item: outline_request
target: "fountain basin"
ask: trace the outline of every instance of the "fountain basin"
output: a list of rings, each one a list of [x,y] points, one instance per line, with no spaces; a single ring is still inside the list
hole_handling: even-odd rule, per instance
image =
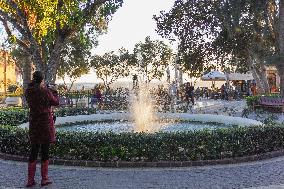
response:
[[[157,131],[175,132],[176,131],[186,131],[206,129],[227,128],[231,126],[249,126],[262,125],[262,123],[258,121],[245,118],[219,115],[203,114],[174,113],[158,113],[157,116],[163,123],[163,125],[157,125]],[[81,131],[104,132],[112,131],[117,133],[124,132],[133,132],[133,127],[132,123],[133,119],[130,113],[111,113],[109,114],[104,114],[82,115],[76,116],[58,117],[56,121],[55,125],[59,126],[63,124],[74,123],[79,122],[94,121],[99,123],[93,124],[77,125],[69,126],[64,129],[60,128],[57,130]],[[19,126],[23,128],[28,128],[28,123],[25,123]]]
[[[68,126],[61,126],[57,127],[58,132],[59,131],[63,131],[82,132],[112,132],[116,133],[131,132],[136,132],[135,127],[133,122],[121,121],[114,121],[112,122],[99,122],[87,124],[76,124]],[[155,126],[154,130],[147,130],[144,132],[179,132],[196,131],[205,129],[212,130],[220,128],[226,128],[231,127],[231,126],[223,124],[212,123],[190,122],[165,122],[161,123],[158,123],[153,126]]]

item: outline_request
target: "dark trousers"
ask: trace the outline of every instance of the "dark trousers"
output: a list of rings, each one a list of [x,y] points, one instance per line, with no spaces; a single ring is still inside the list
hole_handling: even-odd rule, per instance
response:
[[[192,105],[194,105],[194,96],[192,95],[187,95],[186,97],[187,107],[191,101]]]
[[[49,159],[49,148],[50,144],[31,144],[31,150],[29,158],[29,162],[33,162],[33,161],[37,160],[38,154],[40,149],[41,151],[41,161],[44,161]]]

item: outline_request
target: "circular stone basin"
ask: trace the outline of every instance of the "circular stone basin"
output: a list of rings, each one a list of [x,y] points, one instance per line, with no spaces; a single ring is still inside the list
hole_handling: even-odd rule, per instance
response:
[[[116,133],[129,132],[133,132],[135,131],[134,126],[134,124],[130,122],[125,122],[116,121],[112,122],[101,122],[93,124],[76,125],[60,127],[57,127],[57,131],[64,131],[83,132],[112,132]],[[225,128],[232,127],[232,125],[219,124],[195,122],[177,122],[175,123],[158,123],[155,128],[156,133],[157,132],[175,132],[192,131],[196,131],[205,129],[212,130],[220,128]]]
[[[181,131],[192,131],[205,129],[209,129],[226,128],[234,126],[258,126],[263,124],[258,121],[245,118],[219,115],[201,114],[174,113],[173,113],[161,113],[157,114],[160,120],[167,120],[174,121],[171,123],[164,121],[167,123],[162,123],[161,125],[157,124],[154,129],[156,131],[170,132]],[[126,132],[132,132],[134,129],[131,114],[127,113],[111,113],[109,114],[98,114],[86,115],[74,116],[58,117],[55,123],[57,130],[74,131],[83,132],[81,131],[101,132],[105,132],[112,131],[117,133]],[[28,128],[29,123],[25,123],[18,126],[21,128]],[[79,125],[80,123],[88,121],[96,124],[91,124]],[[74,126],[69,126],[59,127],[65,124],[71,124]],[[129,120],[127,121],[121,121],[123,120]],[[77,121],[78,125],[75,125]]]

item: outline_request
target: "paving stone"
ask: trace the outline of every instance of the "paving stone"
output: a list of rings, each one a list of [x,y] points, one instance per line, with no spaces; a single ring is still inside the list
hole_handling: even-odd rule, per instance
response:
[[[284,157],[280,157],[273,159],[255,162],[237,164],[221,165],[216,165],[201,167],[161,168],[93,168],[78,167],[58,166],[51,165],[49,174],[54,182],[51,186],[46,187],[42,187],[38,184],[33,188],[64,189],[78,189],[82,188],[87,189],[237,189],[241,188],[260,189],[284,189]],[[16,162],[4,160],[0,160],[0,189],[20,188],[24,188],[27,174],[27,163],[21,162]],[[40,164],[37,167],[36,180],[40,184]]]

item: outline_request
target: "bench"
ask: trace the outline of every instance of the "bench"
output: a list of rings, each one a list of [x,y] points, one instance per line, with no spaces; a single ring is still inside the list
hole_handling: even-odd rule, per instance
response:
[[[265,97],[260,97],[258,101],[259,106],[263,107],[264,108],[275,108],[279,109],[280,107],[281,112],[284,112],[284,98],[276,97],[267,97],[263,96]]]
[[[22,98],[20,97],[6,97],[5,101],[5,105],[8,106],[22,106]]]

